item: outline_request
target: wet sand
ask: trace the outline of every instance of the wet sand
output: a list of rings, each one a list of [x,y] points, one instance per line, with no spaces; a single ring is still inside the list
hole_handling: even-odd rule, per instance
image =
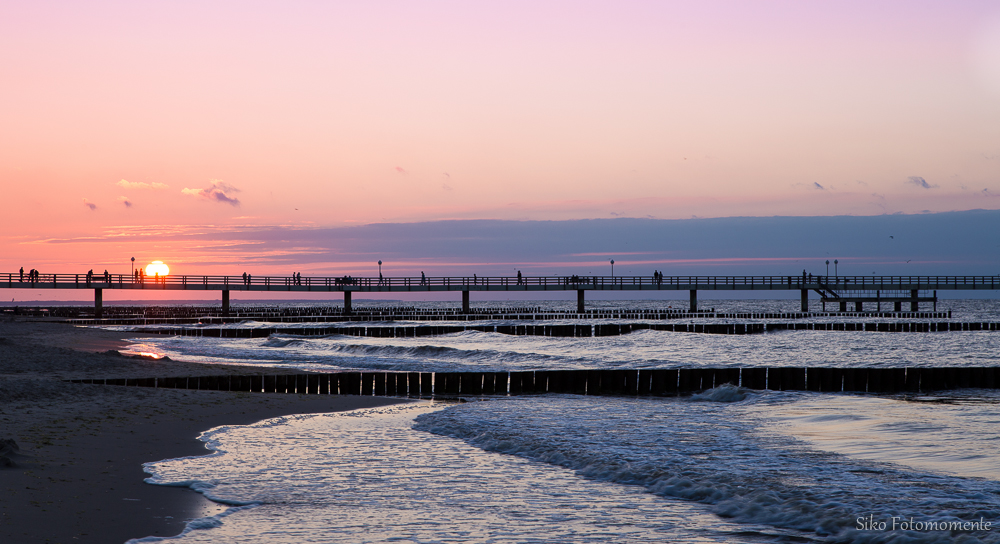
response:
[[[78,378],[151,377],[213,375],[259,372],[257,367],[214,365],[124,357],[113,351],[127,346],[124,338],[138,335],[72,327],[60,324],[24,321],[0,323],[0,440],[13,439],[21,451],[4,454],[14,465],[0,468],[0,542],[18,543],[123,542],[135,537],[176,535],[183,530],[188,520],[217,513],[225,509],[188,489],[145,484],[142,463],[175,457],[210,453],[196,437],[203,431],[221,425],[246,424],[283,415],[340,411],[397,403],[402,399],[370,397],[314,396],[154,389],[67,383],[63,380]]]

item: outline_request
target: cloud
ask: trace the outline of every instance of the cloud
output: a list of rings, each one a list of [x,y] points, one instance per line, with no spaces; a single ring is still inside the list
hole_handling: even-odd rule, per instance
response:
[[[133,204],[129,199],[129,198],[125,196],[121,196],[117,199],[127,208],[132,208]]]
[[[123,188],[132,189],[164,189],[168,188],[168,185],[157,182],[150,183],[142,182],[132,182],[122,179],[116,185]]]
[[[887,213],[886,203],[887,205],[886,199],[884,194],[875,193],[871,193],[871,196],[877,199],[871,203],[883,210],[882,211],[883,213]]]
[[[83,198],[83,202],[86,207],[87,207],[92,211],[96,211],[97,207],[97,205],[89,201],[85,198]]]
[[[931,185],[923,178],[919,176],[909,176],[906,182],[925,189],[937,188],[939,185]]]
[[[240,190],[220,180],[211,180],[208,188],[202,189],[195,189],[185,188],[181,190],[182,194],[198,197],[221,203],[229,204],[235,207],[240,207],[240,201],[233,194],[241,191]]]
[[[397,172],[401,174],[406,174],[407,172],[406,170],[401,167],[397,166],[393,169]]]
[[[821,190],[825,190],[825,188],[820,184],[816,182],[813,183],[813,184],[815,188]]]

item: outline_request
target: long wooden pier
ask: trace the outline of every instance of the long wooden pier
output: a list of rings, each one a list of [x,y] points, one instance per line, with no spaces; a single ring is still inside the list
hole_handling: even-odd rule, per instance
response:
[[[697,312],[697,291],[800,291],[802,311],[808,311],[809,291],[819,294],[823,303],[838,303],[842,312],[853,302],[855,311],[862,311],[864,303],[893,304],[896,311],[901,311],[902,303],[909,302],[911,311],[918,311],[919,302],[937,303],[937,290],[1000,290],[1000,276],[814,276],[809,274],[782,276],[528,276],[387,277],[213,276],[172,275],[160,277],[120,274],[0,274],[0,289],[93,289],[96,317],[103,313],[103,290],[176,291],[221,291],[223,313],[229,313],[231,291],[291,293],[318,292],[342,293],[345,313],[351,313],[352,293],[385,293],[462,292],[462,311],[470,312],[470,292],[511,292],[576,291],[578,313],[585,312],[585,291],[689,291],[690,312]]]

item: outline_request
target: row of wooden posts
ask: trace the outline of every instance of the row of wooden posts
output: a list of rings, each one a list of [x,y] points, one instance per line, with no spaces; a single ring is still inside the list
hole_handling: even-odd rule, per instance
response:
[[[924,392],[968,388],[1000,388],[1000,367],[890,368],[822,368],[776,367],[772,368],[703,368],[571,370],[488,372],[355,372],[272,375],[249,375],[149,378],[79,379],[72,382],[90,384],[202,390],[320,395],[356,395],[424,398],[493,395],[499,396],[550,393],[602,396],[670,396],[693,393],[727,384],[756,390],[893,393],[900,392]]]
[[[845,322],[823,323],[798,322],[794,323],[753,323],[731,324],[709,323],[678,323],[573,324],[565,325],[448,325],[300,327],[217,328],[213,327],[191,328],[142,328],[138,332],[168,335],[228,338],[261,338],[276,334],[303,336],[318,336],[337,335],[385,338],[434,336],[472,331],[513,335],[568,337],[616,336],[644,330],[740,335],[789,330],[859,331],[876,332],[997,331],[1000,324],[988,322],[883,322],[853,323]]]

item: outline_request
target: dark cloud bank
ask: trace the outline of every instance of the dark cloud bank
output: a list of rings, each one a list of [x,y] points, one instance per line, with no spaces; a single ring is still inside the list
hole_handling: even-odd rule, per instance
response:
[[[384,260],[387,272],[419,274],[420,267],[436,274],[507,274],[516,267],[533,274],[609,274],[608,260],[614,257],[616,274],[647,274],[658,268],[668,274],[801,274],[803,267],[813,273],[825,273],[825,260],[840,260],[840,274],[1000,274],[1000,211],[975,210],[960,212],[914,215],[725,218],[680,220],[616,219],[561,221],[505,221],[483,220],[447,221],[315,229],[300,229],[276,227],[199,235],[217,242],[220,237],[233,237],[231,249],[253,251],[300,247],[309,250],[267,258],[267,268]],[[415,261],[425,263],[401,271],[399,263]],[[356,275],[369,274],[372,270],[356,270]]]

